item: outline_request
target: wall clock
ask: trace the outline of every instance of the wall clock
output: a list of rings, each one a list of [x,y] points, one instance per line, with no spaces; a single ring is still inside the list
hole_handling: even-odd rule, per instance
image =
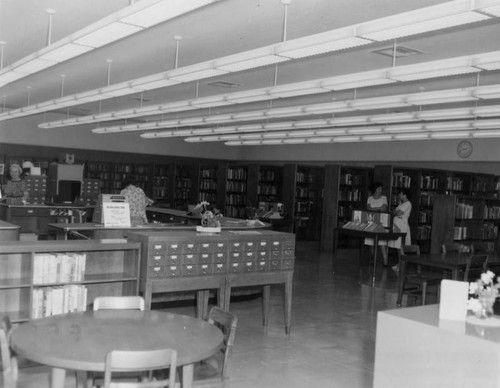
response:
[[[469,141],[463,140],[465,141],[460,141],[457,146],[457,153],[459,157],[463,158],[467,158],[472,154],[473,148],[472,143]]]

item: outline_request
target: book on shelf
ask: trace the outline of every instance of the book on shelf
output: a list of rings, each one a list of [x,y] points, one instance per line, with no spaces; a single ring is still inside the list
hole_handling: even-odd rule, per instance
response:
[[[31,318],[35,319],[55,315],[79,311],[85,311],[87,304],[87,288],[82,285],[65,285],[63,286],[39,287],[35,287],[32,292],[32,297]]]
[[[33,263],[33,273],[32,278],[34,284],[65,283],[82,281],[84,277],[86,261],[86,253],[69,252],[67,253],[38,253],[34,254]]]

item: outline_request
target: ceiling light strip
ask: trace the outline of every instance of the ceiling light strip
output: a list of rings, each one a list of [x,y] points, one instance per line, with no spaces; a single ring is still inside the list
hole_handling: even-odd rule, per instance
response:
[[[306,56],[329,52],[333,52],[347,48],[368,44],[366,39],[377,40],[374,34],[387,30],[390,39],[449,27],[498,16],[493,12],[476,12],[493,8],[500,5],[500,0],[489,0],[488,4],[482,4],[474,0],[456,0],[433,6],[353,26],[342,28],[233,55],[210,62],[209,68],[191,72],[183,76],[167,77],[170,81],[187,82],[215,76],[228,72],[240,71],[281,62]],[[361,80],[357,79],[344,80],[342,84],[332,84],[333,90],[339,90],[393,82],[409,77],[413,80],[437,76],[435,72],[428,71],[423,74],[394,74],[394,78],[384,76]],[[111,33],[107,32],[101,39],[89,39],[85,44],[85,37],[96,32],[92,29],[102,21],[66,39],[70,40],[61,44],[57,48],[70,44],[62,61],[71,58],[72,49],[78,55],[74,42],[84,45],[91,45],[91,41],[104,42],[112,35],[116,39],[123,38],[127,32],[120,31]],[[169,19],[157,20],[158,16],[166,13],[148,10],[148,15],[141,16],[130,14],[123,16],[117,20],[129,28],[139,27],[144,28],[151,26],[145,22],[150,19],[156,23]],[[184,12],[219,0],[194,0],[189,2],[176,0],[175,5],[187,7]],[[147,3],[168,7],[164,3],[171,3],[171,0],[144,0],[126,9],[143,7]],[[414,20],[419,30],[403,31],[409,20]],[[22,112],[23,116],[47,111],[39,108]],[[18,65],[14,64],[5,69],[5,73],[12,73]],[[59,108],[77,105],[82,102],[75,98],[72,105],[56,106]],[[451,75],[451,69],[443,70],[438,76]],[[6,119],[17,117],[15,113],[22,113],[18,111],[8,116],[2,116]],[[468,72],[472,71],[469,67],[461,70],[453,69],[453,71]],[[162,86],[149,83],[148,90]],[[102,93],[101,99],[110,98],[110,94]],[[133,87],[128,90],[129,94],[137,93]],[[5,85],[0,72],[0,86]],[[12,82],[12,75],[8,75],[8,82]],[[168,17],[173,17],[183,12],[178,12]],[[470,15],[465,18],[460,19],[460,15]],[[57,60],[53,54],[48,59]],[[469,19],[471,12],[475,19]]]
[[[78,31],[6,67],[0,71],[0,87],[47,68],[68,60],[95,49],[119,40],[162,22],[169,20],[198,8],[220,0],[143,0],[129,6]]]

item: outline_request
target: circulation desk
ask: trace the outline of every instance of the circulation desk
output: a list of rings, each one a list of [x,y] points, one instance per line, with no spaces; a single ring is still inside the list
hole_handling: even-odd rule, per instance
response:
[[[292,286],[295,252],[295,235],[291,234],[266,230],[238,230],[218,233],[198,233],[194,231],[144,232],[129,233],[128,241],[142,243],[140,290],[146,301],[146,306],[150,307],[153,294],[192,291],[198,291],[198,315],[204,317],[208,309],[208,291],[217,289],[219,306],[227,310],[230,306],[230,297],[232,288],[252,286],[263,286],[263,323],[266,327],[269,312],[270,288],[271,284],[283,284],[285,291],[284,309],[285,313],[285,331],[289,334],[291,317]]]
[[[21,205],[15,205],[2,203],[0,206],[0,219],[21,227],[20,233],[34,233],[40,235],[48,235],[48,224],[52,222],[57,222],[64,219],[64,222],[81,222],[91,217],[93,211],[93,207],[70,205],[37,205],[33,204]]]

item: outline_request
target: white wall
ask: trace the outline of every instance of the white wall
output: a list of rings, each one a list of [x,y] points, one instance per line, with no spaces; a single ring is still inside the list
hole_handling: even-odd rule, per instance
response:
[[[455,150],[459,140],[437,140],[402,142],[381,142],[280,146],[258,146],[232,147],[217,143],[191,144],[179,138],[170,138],[150,140],[141,138],[138,132],[119,134],[96,135],[91,132],[91,126],[80,126],[71,128],[41,129],[37,128],[38,123],[47,119],[40,116],[32,116],[20,119],[0,122],[0,144],[5,143],[73,148],[80,149],[141,153],[147,154],[236,160],[240,161],[306,163],[322,164],[329,163],[343,163],[351,165],[358,164],[370,166],[374,164],[390,164],[428,168],[434,168],[487,173],[500,175],[500,139],[471,139],[474,149],[472,155],[465,160],[459,158]],[[62,117],[53,115],[52,120]]]

